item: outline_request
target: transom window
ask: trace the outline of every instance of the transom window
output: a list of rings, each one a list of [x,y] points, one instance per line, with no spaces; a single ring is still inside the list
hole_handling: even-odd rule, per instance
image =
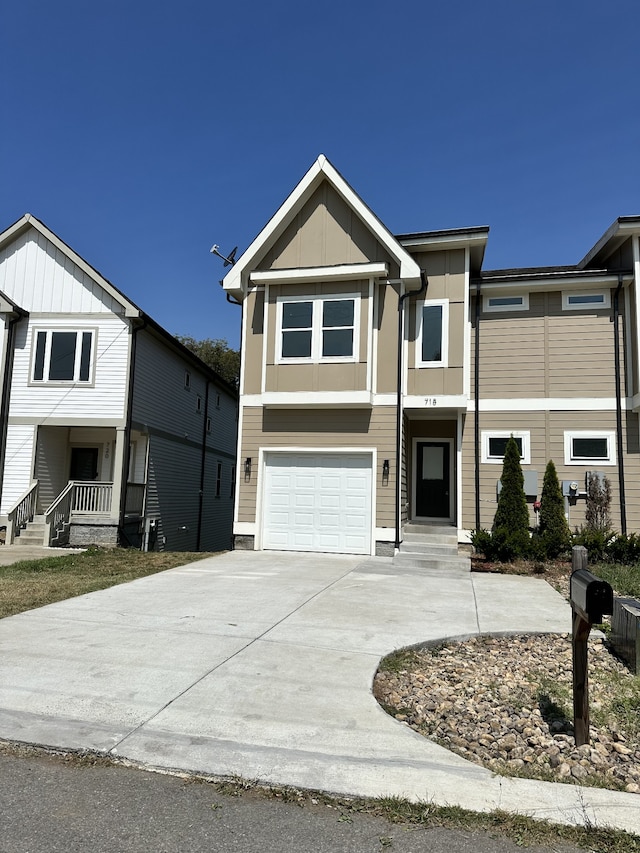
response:
[[[92,381],[93,355],[93,341],[94,333],[90,331],[67,331],[39,330],[35,333],[35,348],[33,364],[33,382],[77,382],[88,383]]]
[[[279,344],[278,361],[352,361],[356,360],[359,299],[351,294],[339,297],[314,297],[299,299],[282,298],[278,302]]]
[[[520,452],[521,460],[522,464],[530,464],[530,431],[513,431],[482,431],[481,438],[481,455],[483,463],[503,463],[507,443],[512,435],[517,444]]]
[[[593,462],[612,465],[616,463],[615,444],[615,431],[568,431],[564,433],[565,464],[576,465],[585,465]]]
[[[525,294],[502,296],[491,296],[485,295],[483,298],[483,310],[487,313],[492,313],[529,310],[529,293]]]
[[[449,305],[448,300],[426,300],[416,305],[416,318],[417,322],[416,337],[416,367],[443,367],[448,365],[448,322]]]
[[[581,310],[601,308],[610,308],[611,304],[610,291],[591,292],[563,292],[562,297],[563,310]]]

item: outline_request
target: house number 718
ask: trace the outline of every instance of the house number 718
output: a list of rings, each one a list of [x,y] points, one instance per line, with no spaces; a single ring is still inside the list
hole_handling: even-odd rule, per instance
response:
[[[425,405],[428,406],[436,406],[437,404],[437,398],[433,397],[426,397],[425,400]]]

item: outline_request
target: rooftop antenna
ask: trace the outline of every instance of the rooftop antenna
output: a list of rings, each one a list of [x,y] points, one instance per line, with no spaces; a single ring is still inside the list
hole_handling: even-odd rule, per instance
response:
[[[219,251],[219,246],[215,243],[210,250],[210,253],[214,254],[221,258],[224,262],[223,266],[225,267],[234,265],[236,261],[235,256],[238,248],[237,246],[232,249],[230,253],[226,256]]]

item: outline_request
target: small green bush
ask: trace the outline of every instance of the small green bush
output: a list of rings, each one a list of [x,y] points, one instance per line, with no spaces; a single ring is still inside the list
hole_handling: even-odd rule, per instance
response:
[[[524,477],[521,469],[519,447],[512,435],[506,445],[501,480],[502,488],[498,499],[498,503],[493,525],[494,531],[503,530],[512,535],[519,531],[525,531],[528,535],[529,525],[529,515],[524,488]]]
[[[616,535],[607,542],[604,555],[605,559],[610,562],[625,565],[632,565],[640,562],[640,538],[636,533]]]
[[[582,545],[587,549],[589,562],[596,562],[604,560],[608,544],[611,540],[613,535],[610,530],[600,530],[591,528],[584,525],[581,529],[576,529],[572,537],[572,545]]]
[[[487,559],[491,560],[493,552],[491,532],[484,529],[472,531],[470,537],[472,545],[476,553],[484,555]]]

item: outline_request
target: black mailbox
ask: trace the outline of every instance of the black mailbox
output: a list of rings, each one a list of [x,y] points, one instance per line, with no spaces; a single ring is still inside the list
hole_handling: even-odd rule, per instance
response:
[[[570,597],[572,605],[591,623],[601,623],[603,615],[612,615],[613,607],[613,591],[611,585],[598,578],[585,569],[578,569],[571,574],[570,581]]]

